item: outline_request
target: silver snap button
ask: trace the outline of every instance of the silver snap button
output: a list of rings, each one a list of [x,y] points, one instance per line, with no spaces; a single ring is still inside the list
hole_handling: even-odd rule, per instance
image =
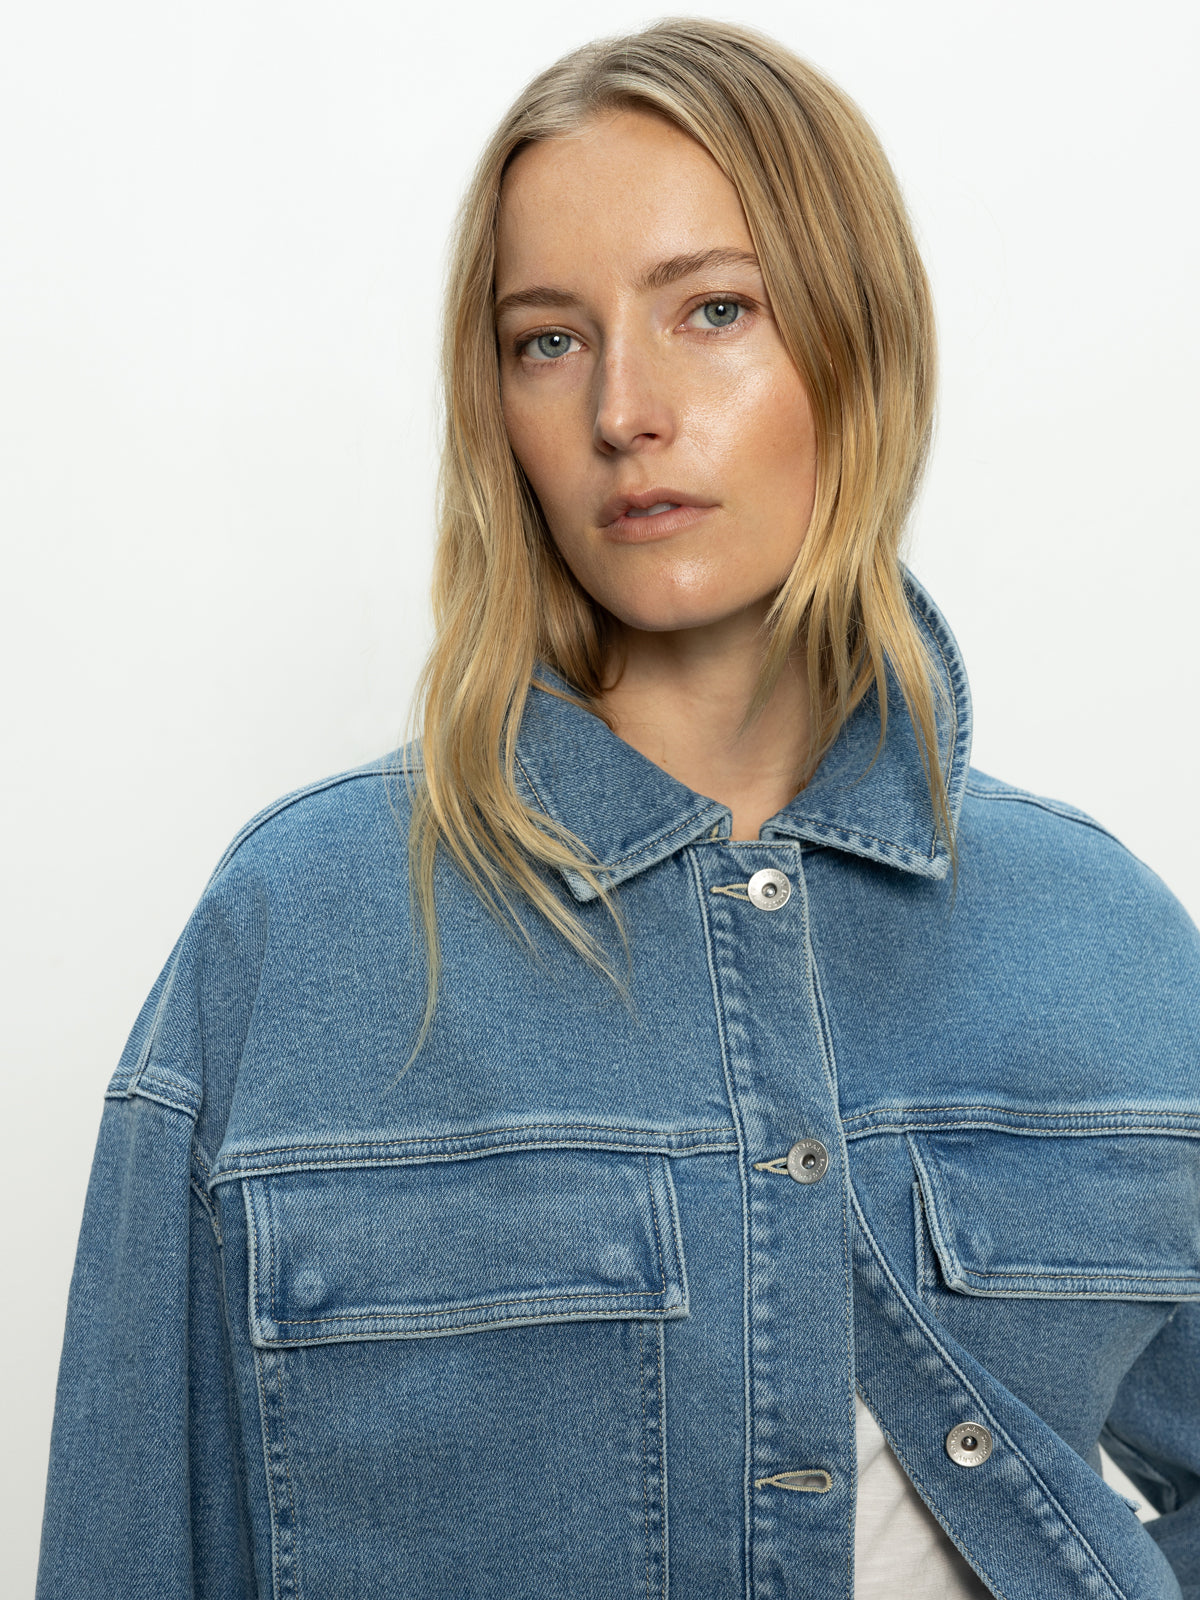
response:
[[[969,1422],[955,1426],[946,1437],[946,1449],[951,1459],[961,1466],[974,1467],[987,1460],[993,1450],[993,1439],[989,1430],[981,1424]]]
[[[790,898],[791,884],[786,875],[776,869],[767,868],[755,872],[748,881],[747,890],[750,901],[759,909],[766,911],[780,910]]]
[[[819,1181],[827,1170],[829,1162],[828,1151],[822,1143],[813,1139],[805,1139],[797,1142],[790,1149],[787,1156],[787,1169],[790,1176],[799,1183],[810,1184]]]

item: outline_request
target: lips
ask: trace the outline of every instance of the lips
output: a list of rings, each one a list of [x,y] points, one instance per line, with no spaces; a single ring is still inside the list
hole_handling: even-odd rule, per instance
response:
[[[655,518],[668,515],[671,511],[687,507],[710,510],[715,503],[702,496],[665,486],[657,486],[640,492],[618,495],[609,499],[601,509],[599,516],[600,527],[607,527],[627,520],[634,522],[654,522]]]

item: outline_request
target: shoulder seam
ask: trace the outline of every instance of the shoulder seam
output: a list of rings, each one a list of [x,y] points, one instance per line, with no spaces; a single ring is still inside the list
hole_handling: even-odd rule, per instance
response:
[[[170,1096],[164,1092],[148,1089],[139,1082],[129,1087],[116,1088],[111,1087],[106,1091],[104,1099],[114,1101],[126,1101],[136,1098],[144,1099],[178,1112],[194,1124],[197,1119],[197,1109],[192,1105]]]
[[[1130,854],[1128,847],[1110,830],[1086,813],[1063,802],[1058,802],[1012,786],[1006,786],[995,789],[977,787],[975,783],[968,781],[965,792],[980,800],[1013,803],[1024,803],[1073,823],[1086,827],[1100,834]]]

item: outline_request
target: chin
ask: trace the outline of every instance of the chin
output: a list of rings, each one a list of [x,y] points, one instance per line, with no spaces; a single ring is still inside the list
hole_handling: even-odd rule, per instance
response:
[[[721,599],[674,595],[656,597],[642,593],[636,596],[603,602],[614,617],[627,629],[651,633],[680,632],[717,625],[730,619],[746,609],[744,603],[731,606],[728,595]]]

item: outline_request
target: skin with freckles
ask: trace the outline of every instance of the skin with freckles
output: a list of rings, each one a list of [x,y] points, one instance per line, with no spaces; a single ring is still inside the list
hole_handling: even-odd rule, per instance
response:
[[[741,727],[762,659],[761,621],[800,550],[811,517],[816,477],[815,434],[806,390],[779,337],[737,192],[701,146],[666,120],[638,109],[597,116],[575,132],[530,146],[514,159],[504,182],[497,236],[496,297],[503,415],[512,446],[539,500],[552,537],[579,583],[618,620],[624,671],[605,699],[619,735],[697,791],[732,806],[735,837],[756,837],[760,824],[793,797],[806,745],[807,687],[799,655],[752,728]],[[634,495],[667,506],[678,508],[640,516],[627,503]]]

